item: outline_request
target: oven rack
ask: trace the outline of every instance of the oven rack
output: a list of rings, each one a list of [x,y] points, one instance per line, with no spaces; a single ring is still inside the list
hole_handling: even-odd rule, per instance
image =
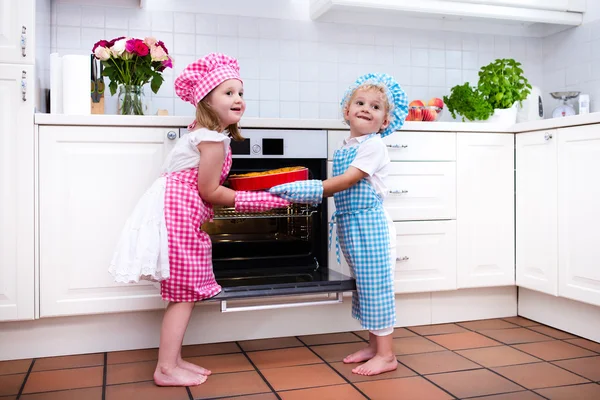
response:
[[[316,207],[308,205],[295,204],[284,208],[280,208],[258,213],[244,213],[236,212],[233,207],[214,208],[214,220],[230,219],[245,218],[243,219],[256,218],[287,218],[310,217],[317,211]]]

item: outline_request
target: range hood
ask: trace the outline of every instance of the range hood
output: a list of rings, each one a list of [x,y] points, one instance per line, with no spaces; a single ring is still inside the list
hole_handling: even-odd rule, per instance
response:
[[[582,23],[585,9],[585,0],[310,0],[310,15],[313,20],[327,22],[358,23],[374,25],[397,26],[410,28],[421,27],[427,28],[427,20],[441,22],[446,25],[443,29],[500,33],[506,33],[506,27],[509,26],[515,29],[514,35],[544,36]]]

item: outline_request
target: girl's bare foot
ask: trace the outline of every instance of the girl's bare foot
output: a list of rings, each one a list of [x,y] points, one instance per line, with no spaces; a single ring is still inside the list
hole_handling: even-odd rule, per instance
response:
[[[376,354],[376,350],[370,346],[353,353],[344,358],[343,361],[345,363],[356,363],[361,362],[372,359]]]
[[[380,374],[386,372],[392,371],[397,369],[398,362],[394,356],[387,357],[383,357],[379,355],[375,355],[375,356],[365,363],[353,369],[352,372],[359,375],[363,375],[368,376]]]
[[[154,381],[157,386],[196,386],[202,384],[207,380],[207,376],[199,374],[177,366],[173,368],[157,367],[154,374]]]
[[[184,360],[180,357],[177,362],[177,366],[195,373],[207,376],[211,375],[212,372],[202,367]]]

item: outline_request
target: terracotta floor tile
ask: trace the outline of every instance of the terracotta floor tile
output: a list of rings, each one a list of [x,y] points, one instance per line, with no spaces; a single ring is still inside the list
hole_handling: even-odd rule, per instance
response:
[[[484,330],[478,332],[484,335],[506,344],[515,344],[554,340],[553,338],[530,330],[526,328],[516,328],[512,329],[506,329]]]
[[[305,400],[309,399],[320,400],[364,400],[365,398],[363,395],[350,385],[346,384],[342,385],[328,386],[322,387],[287,391],[279,392],[280,397],[284,400]]]
[[[596,357],[590,357],[568,360],[554,362],[555,365],[559,366],[584,377],[593,381],[600,381],[600,356]]]
[[[438,345],[423,337],[416,336],[414,337],[409,337],[403,338],[393,339],[393,350],[396,355],[402,355],[442,351],[446,349]]]
[[[314,365],[308,365],[268,369],[261,371],[267,380],[276,391],[281,391],[304,388],[326,386],[331,385],[344,384],[345,382],[332,368],[325,364],[318,364]]]
[[[430,375],[427,377],[435,383],[449,392],[460,398],[464,398],[496,394],[500,394],[518,391],[523,391],[522,387],[488,370],[480,369],[480,370],[456,372],[442,374]]]
[[[106,400],[135,400],[139,399],[148,400],[190,400],[185,387],[159,387],[154,384],[154,382],[142,382],[140,383],[136,383],[119,385],[107,386],[106,389]]]
[[[107,366],[107,385],[141,382],[146,381],[152,381],[154,372],[156,367],[156,361],[144,361],[142,362],[128,363],[112,364]]]
[[[393,338],[398,338],[415,336],[417,335],[406,328],[395,328],[393,334],[392,333]],[[362,338],[366,340],[369,340],[369,331],[356,331],[358,332],[353,332],[358,335]]]
[[[516,392],[504,394],[487,396],[474,398],[471,400],[542,400],[544,398],[530,391],[523,391],[521,392]]]
[[[182,357],[192,357],[214,355],[237,353],[242,352],[238,345],[234,342],[226,342],[224,343],[205,344],[195,345],[188,345],[182,347]]]
[[[497,346],[487,348],[473,349],[457,351],[457,353],[487,368],[538,362],[541,361],[537,358],[508,346]]]
[[[26,395],[22,395],[19,399],[26,400],[102,400],[102,387],[95,387],[93,388],[89,388],[60,391],[32,394]]]
[[[0,396],[17,395],[21,387],[24,380],[26,374],[14,374],[10,375],[6,375],[0,376]]]
[[[26,373],[31,365],[31,359],[22,359],[22,360],[0,361],[0,375],[12,374],[21,373]]]
[[[158,360],[158,348],[152,349],[146,349],[125,351],[111,352],[107,353],[107,364],[111,364],[133,362],[137,362],[154,360]]]
[[[546,326],[541,325],[539,326],[534,326],[527,328],[535,331],[557,339],[574,339],[578,337],[573,335],[572,335],[566,332],[559,330]]]
[[[100,353],[90,354],[67,356],[40,358],[35,361],[32,371],[39,371],[63,369],[99,366],[104,366],[104,354]]]
[[[365,330],[361,331],[357,331],[353,332],[355,334],[359,336],[363,339],[365,340],[369,340],[369,331]]]
[[[564,340],[567,342],[587,349],[596,352],[596,353],[600,353],[600,343],[595,342],[581,338],[576,338],[578,339],[572,339]]]
[[[407,378],[382,380],[378,381],[357,383],[356,386],[371,399],[376,400],[442,400],[453,399],[450,395],[421,377],[409,377]]]
[[[313,352],[314,351],[327,362],[336,362],[341,361],[348,355],[366,347],[367,343],[362,342],[339,344],[318,346],[312,347]]]
[[[299,336],[299,339],[307,345],[311,346],[314,345],[335,344],[340,343],[346,343],[362,341],[360,340],[362,339],[349,332],[344,333],[340,333],[326,334],[317,335]]]
[[[276,396],[272,393],[263,393],[259,394],[251,394],[247,396],[224,397],[222,397],[218,400],[277,400],[277,396]]]
[[[287,348],[294,347],[303,347],[304,345],[295,337],[285,337],[281,338],[277,338],[263,339],[244,341],[240,341],[239,344],[244,351],[252,351],[267,350]]]
[[[371,376],[365,376],[359,375],[352,373],[352,369],[361,364],[356,363],[350,364],[346,364],[342,362],[338,362],[334,363],[331,363],[331,366],[344,376],[348,381],[353,382],[361,382],[378,380],[400,378],[418,375],[402,364],[398,364],[398,367],[395,371],[387,372],[383,374]]]
[[[252,371],[227,374],[221,374],[211,375],[206,382],[198,386],[189,387],[194,399],[201,399],[219,397],[257,394],[268,393],[272,391],[256,371]]]
[[[309,364],[322,363],[322,360],[305,347],[301,347],[297,348],[292,348],[252,352],[246,353],[250,358],[257,368],[261,369],[276,368],[289,366],[304,365]]]
[[[421,375],[436,373],[449,372],[481,368],[480,366],[467,359],[460,356],[453,352],[447,351],[439,352],[399,356],[398,360]]]
[[[28,378],[24,388],[23,393],[32,393],[61,390],[73,389],[91,387],[102,386],[103,382],[103,367],[89,367],[85,368],[79,368],[73,369],[32,372]]]
[[[253,371],[254,367],[243,354],[235,353],[237,354],[231,354],[207,356],[184,358],[187,361],[211,370],[213,374],[227,373],[247,371]]]
[[[555,341],[533,343],[514,345],[515,348],[526,352],[532,355],[547,361],[551,361],[589,356],[596,355],[596,353],[562,341],[554,340]]]
[[[475,332],[464,332],[462,333],[458,333],[439,335],[428,336],[429,339],[451,350],[458,350],[474,348],[488,347],[501,345],[501,343],[485,337]]]
[[[540,325],[539,323],[523,317],[518,316],[514,317],[502,318],[504,320],[511,323],[521,326],[525,327],[530,326]]]
[[[587,380],[553,365],[546,363],[531,364],[493,368],[494,371],[523,386],[529,389],[536,389],[549,387],[584,383],[588,382]]]
[[[486,320],[481,320],[465,322],[460,322],[456,324],[470,330],[480,331],[481,330],[489,330],[498,329],[515,328],[519,326],[502,319],[488,319]]]
[[[468,330],[455,324],[449,323],[451,324],[445,324],[429,325],[409,327],[410,330],[420,335],[433,335],[453,333],[467,332]]]
[[[237,396],[233,397],[221,398],[218,400],[277,400],[277,396],[275,394],[271,393],[261,393],[263,394],[258,394],[243,396]]]
[[[596,400],[600,399],[600,385],[596,384],[585,384],[583,385],[570,386],[535,390],[540,394],[551,400]]]

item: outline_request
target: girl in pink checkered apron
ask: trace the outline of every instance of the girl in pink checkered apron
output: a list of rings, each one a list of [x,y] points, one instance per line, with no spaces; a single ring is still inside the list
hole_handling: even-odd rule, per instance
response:
[[[155,384],[162,386],[192,386],[204,383],[211,371],[183,360],[181,356],[182,342],[195,302],[216,296],[221,290],[212,270],[212,248],[209,236],[201,230],[202,224],[212,219],[214,205],[230,206],[239,212],[258,212],[289,205],[289,202],[267,192],[252,192],[234,191],[222,185],[229,172],[232,160],[230,140],[243,140],[237,125],[244,112],[243,87],[237,60],[223,54],[211,53],[186,67],[174,83],[176,93],[183,100],[196,106],[196,120],[188,127],[190,132],[181,138],[167,157],[163,167],[163,173],[142,197],[134,209],[122,233],[109,270],[118,282],[137,282],[141,279],[160,281],[162,299],[169,302],[162,323],[158,361],[154,374]]]

